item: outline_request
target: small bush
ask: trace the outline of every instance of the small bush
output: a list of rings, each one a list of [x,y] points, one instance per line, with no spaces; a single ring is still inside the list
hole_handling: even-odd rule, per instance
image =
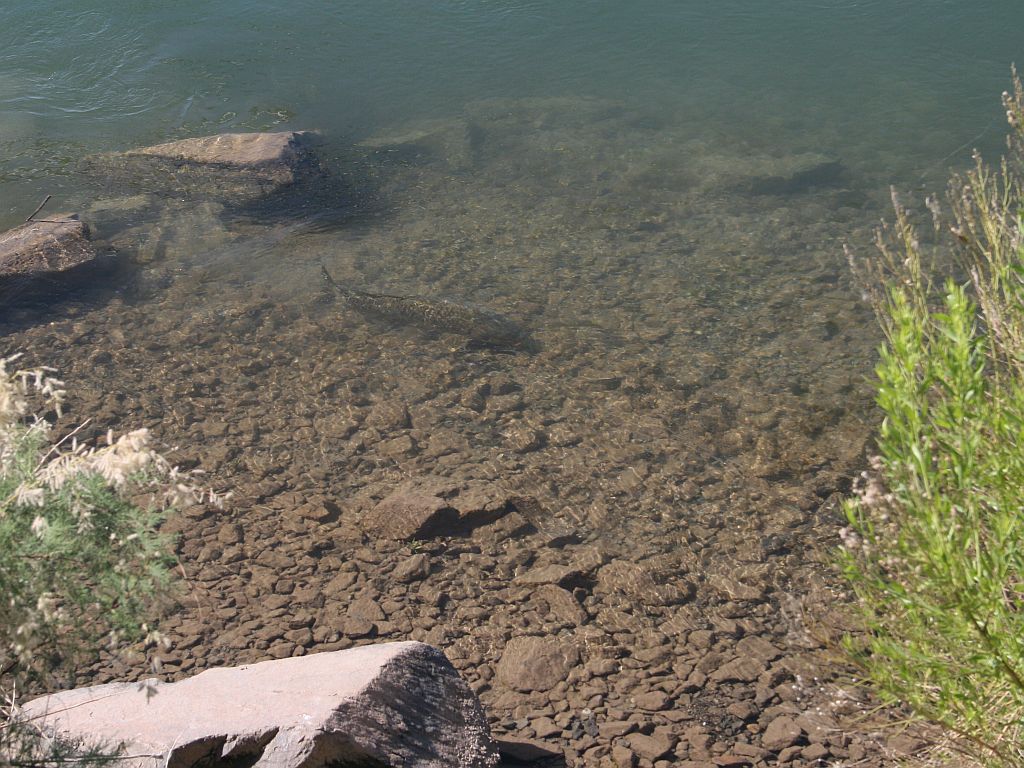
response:
[[[40,741],[16,716],[16,700],[27,684],[53,684],[53,672],[67,670],[80,653],[94,653],[102,644],[112,649],[141,638],[152,644],[162,639],[149,625],[155,600],[169,592],[169,545],[157,528],[169,509],[202,501],[202,493],[152,447],[147,430],[137,430],[116,438],[109,432],[104,446],[94,447],[79,443],[73,433],[54,442],[52,426],[31,405],[59,414],[64,400],[63,384],[47,369],[13,370],[14,358],[0,359],[0,700],[4,704],[0,726],[0,763],[40,764],[68,758],[69,746]]]
[[[864,610],[867,633],[846,643],[852,659],[888,701],[907,705],[921,719],[940,726],[950,736],[944,747],[987,767],[1024,765],[1024,237],[1022,183],[1024,176],[1024,92],[1014,72],[1014,91],[1003,96],[1011,128],[1010,155],[994,171],[976,156],[972,171],[952,181],[948,198],[953,214],[950,230],[962,280],[937,280],[908,214],[894,196],[895,224],[879,233],[879,258],[870,264],[853,264],[873,293],[875,307],[886,339],[877,368],[877,402],[884,415],[877,441],[878,454],[846,508],[849,527],[844,529],[843,566]],[[939,233],[939,205],[929,200]]]

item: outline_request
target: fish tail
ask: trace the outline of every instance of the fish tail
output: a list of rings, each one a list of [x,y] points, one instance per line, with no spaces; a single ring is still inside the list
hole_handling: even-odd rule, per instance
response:
[[[327,284],[333,288],[340,291],[342,289],[333,278],[327,270],[325,265],[321,262],[321,271],[324,278]]]
[[[358,292],[337,283],[330,274],[323,263],[321,263],[321,272],[326,283],[330,287],[339,294],[344,297],[351,297],[358,294]]]

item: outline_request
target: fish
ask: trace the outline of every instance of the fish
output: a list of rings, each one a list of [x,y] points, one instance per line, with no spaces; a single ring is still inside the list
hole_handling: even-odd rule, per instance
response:
[[[488,308],[480,307],[449,300],[417,296],[402,296],[365,292],[338,284],[321,263],[321,270],[326,283],[349,306],[364,314],[433,331],[438,331],[460,335],[477,344],[496,347],[534,349],[535,343],[525,328],[514,320]]]

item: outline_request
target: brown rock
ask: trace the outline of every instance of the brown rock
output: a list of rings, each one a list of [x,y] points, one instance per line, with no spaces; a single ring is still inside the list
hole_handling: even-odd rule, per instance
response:
[[[692,586],[685,582],[678,584],[658,584],[651,573],[641,565],[624,561],[615,561],[600,568],[597,574],[598,585],[606,592],[624,594],[644,605],[657,606],[664,606],[677,604],[689,599],[693,591]]]
[[[719,667],[709,676],[711,680],[718,682],[751,682],[758,679],[765,670],[765,664],[752,658],[741,657],[732,660]]]
[[[400,490],[390,495],[363,516],[361,523],[364,530],[370,535],[397,540],[425,539],[435,535],[443,535],[446,529],[451,529],[458,520],[458,511],[442,498],[425,493],[408,490]]]
[[[314,133],[289,131],[273,133],[232,133],[188,139],[132,150],[119,154],[92,156],[83,162],[85,170],[100,174],[110,181],[146,187],[147,191],[155,192],[163,188],[178,193],[209,193],[220,198],[241,200],[273,192],[295,183],[307,169],[316,165],[307,149]]]
[[[495,522],[513,509],[511,500],[487,486],[472,482],[460,484],[443,478],[425,477],[404,483],[362,517],[361,524],[365,532],[373,536],[396,540],[426,539],[438,536],[466,535],[476,528]]]
[[[788,747],[794,746],[803,742],[803,731],[790,717],[780,716],[771,721],[762,735],[762,746],[772,751],[779,751]]]
[[[753,635],[742,638],[737,644],[737,652],[742,656],[746,656],[766,663],[772,661],[781,656],[781,651],[775,646],[763,638],[756,635]]]
[[[753,764],[753,760],[748,756],[740,755],[733,753],[727,753],[714,758],[714,764],[722,768],[742,768],[742,766],[749,766]]]
[[[342,631],[345,636],[353,638],[370,637],[376,633],[377,627],[373,622],[363,618],[355,617],[350,617],[345,619],[342,625]]]
[[[36,273],[63,271],[96,258],[97,252],[89,239],[89,230],[86,224],[80,221],[72,214],[54,214],[45,221],[33,221],[0,234],[0,278],[30,275]]]
[[[599,726],[599,733],[602,739],[610,740],[614,738],[623,736],[632,732],[637,729],[637,723],[630,721],[617,720],[615,721],[601,723]]]
[[[287,162],[296,151],[299,140],[310,132],[288,132],[272,133],[249,133],[225,134],[181,140],[129,151],[124,154],[129,156],[140,155],[159,157],[186,162],[244,167],[263,166]]]
[[[331,522],[337,519],[340,513],[340,509],[332,502],[324,500],[313,500],[302,505],[296,508],[293,513],[298,517],[322,523]]]
[[[566,585],[571,584],[583,577],[583,573],[577,568],[570,566],[553,564],[534,568],[516,577],[515,581],[521,584],[534,585],[543,584]]]
[[[441,652],[418,642],[369,645],[346,651],[308,655],[232,668],[213,669],[177,683],[150,682],[149,688],[133,683],[116,683],[62,692],[27,703],[23,712],[55,737],[124,744],[129,759],[121,764],[135,768],[157,768],[168,765],[190,768],[199,764],[242,762],[262,768],[299,768],[349,762],[375,762],[441,768],[491,768],[499,759],[479,703]]]
[[[565,679],[571,669],[579,663],[580,658],[578,649],[574,644],[550,638],[532,637],[515,637],[507,643],[497,668],[498,679],[508,687],[518,691],[545,691],[551,689],[559,682]]]
[[[653,762],[667,756],[675,746],[677,739],[668,733],[656,731],[651,735],[633,734],[627,737],[630,747],[640,757]]]
[[[661,691],[651,691],[634,697],[634,701],[637,707],[643,710],[650,711],[660,711],[668,708],[671,702],[671,698],[665,693]]]
[[[403,560],[394,570],[391,575],[397,581],[404,583],[409,583],[425,579],[430,573],[430,561],[428,556],[423,553],[417,553]]]
[[[520,763],[538,762],[562,757],[562,750],[554,746],[535,739],[504,737],[495,741],[501,756]]]
[[[349,606],[348,613],[349,617],[375,622],[384,620],[386,617],[378,602],[368,596],[364,596],[356,600]]]
[[[638,761],[637,755],[629,748],[621,744],[617,744],[613,746],[611,753],[612,760],[616,768],[635,768]]]
[[[323,590],[325,594],[334,595],[347,592],[357,581],[357,573],[350,571],[346,571],[340,573],[331,579],[325,586]]]
[[[567,623],[578,626],[584,623],[589,616],[572,594],[561,587],[551,584],[546,584],[539,587],[534,594],[535,598],[546,603],[551,614],[556,618]]]
[[[829,756],[830,752],[828,748],[822,744],[815,743],[808,746],[802,749],[801,754],[803,758],[809,761],[813,764],[817,764],[819,760],[821,760]]]

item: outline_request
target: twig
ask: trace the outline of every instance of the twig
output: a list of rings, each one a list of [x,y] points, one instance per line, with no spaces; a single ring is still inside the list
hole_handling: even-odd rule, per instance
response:
[[[43,201],[39,205],[33,212],[26,220],[26,223],[32,222],[34,218],[43,208],[52,197],[53,195],[47,194]]]

